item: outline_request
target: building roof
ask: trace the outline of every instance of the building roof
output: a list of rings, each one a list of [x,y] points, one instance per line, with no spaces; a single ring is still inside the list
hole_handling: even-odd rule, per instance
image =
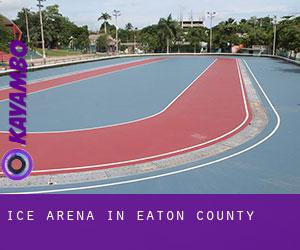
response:
[[[95,45],[97,41],[97,40],[99,37],[105,35],[103,34],[90,34],[89,37],[89,39],[91,43],[91,45]],[[108,45],[111,46],[112,46],[116,44],[116,41],[112,36],[108,35]]]

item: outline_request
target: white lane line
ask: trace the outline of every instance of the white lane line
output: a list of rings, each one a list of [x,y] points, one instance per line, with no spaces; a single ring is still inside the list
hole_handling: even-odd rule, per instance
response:
[[[38,84],[43,81],[55,80],[55,79],[63,77],[70,76],[74,75],[88,72],[97,70],[104,69],[111,67],[120,66],[125,65],[129,63],[141,62],[142,61],[147,60],[150,58],[145,58],[143,59],[133,60],[129,60],[124,62],[116,63],[109,64],[91,68],[87,69],[80,70],[51,76],[34,79],[31,81],[27,82],[27,86],[32,85]],[[10,89],[12,88],[8,85],[1,87],[0,86],[0,91]],[[71,65],[68,65],[64,67],[67,67]],[[105,61],[101,61],[99,62],[103,62]],[[96,62],[91,62],[94,63]]]
[[[272,131],[264,138],[253,145],[240,151],[222,158],[196,166],[180,170],[170,172],[163,174],[155,175],[147,177],[128,180],[126,181],[122,181],[104,184],[94,185],[81,187],[67,188],[60,189],[46,190],[24,192],[6,193],[9,194],[34,194],[51,193],[66,192],[84,190],[88,190],[107,187],[127,184],[136,183],[149,180],[170,176],[190,171],[205,167],[214,164],[227,160],[242,154],[251,150],[257,147],[262,144],[268,140],[276,133],[280,126],[281,120],[279,115],[271,101],[265,92],[257,79],[247,63],[243,58],[243,61],[256,83],[262,93],[270,106],[275,115],[277,120],[276,125]]]
[[[218,59],[215,59],[212,63],[208,65],[206,69],[199,75],[198,75],[196,79],[195,79],[178,95],[162,110],[157,113],[137,119],[126,122],[118,123],[110,125],[100,126],[93,127],[89,128],[77,129],[70,130],[56,131],[51,131],[31,132],[27,133],[30,134],[49,134],[64,133],[77,132],[94,130],[99,129],[124,125],[141,121],[157,116],[161,114],[167,110],[186,90],[205,73]],[[153,62],[147,64],[151,64],[160,61],[155,61]],[[0,131],[1,132],[5,133],[6,132],[7,134],[7,131]],[[37,93],[39,92],[34,92]]]
[[[159,115],[167,110],[183,93],[201,76],[219,59],[215,59],[198,77],[194,80],[177,96],[162,110],[152,115],[137,119],[126,122],[113,124],[112,125],[100,126],[88,128],[78,129],[73,130],[55,131],[48,131],[34,132],[30,132],[26,134],[50,134],[63,133],[76,132],[85,131],[96,130],[96,129],[112,127],[129,124],[132,123],[137,122],[151,118]],[[0,131],[0,133],[9,133],[6,131]],[[155,62],[148,63],[146,64],[151,64],[160,61],[153,61]],[[30,93],[32,94],[37,93],[42,91],[37,91],[39,92]],[[69,85],[65,84],[61,86],[64,86]],[[72,83],[74,82],[70,83],[70,84],[74,84]],[[133,68],[137,67],[135,66],[136,67],[131,67]],[[61,87],[60,86],[56,86],[59,87]],[[85,78],[88,79],[90,78]]]
[[[41,173],[56,172],[60,172],[70,170],[75,170],[86,169],[104,167],[110,165],[118,165],[123,164],[140,161],[159,157],[171,154],[182,151],[183,150],[188,150],[188,149],[189,148],[176,151],[150,157],[143,158],[126,161],[98,165],[88,166],[82,166],[70,168],[48,169],[50,170],[36,170],[32,172],[35,173]],[[207,68],[202,72],[174,99],[161,111],[153,115],[142,118],[124,123],[116,124],[108,126],[92,128],[94,129],[98,129],[106,127],[111,127],[123,125],[148,119],[159,115],[166,111],[173,103],[177,100],[208,70],[218,59],[216,59],[210,64],[209,64]],[[195,146],[193,147],[197,147],[200,145],[205,144],[210,142],[206,142]],[[84,130],[79,130],[81,131],[90,130],[92,129],[82,129]],[[246,104],[246,110],[248,116],[248,110]],[[243,94],[244,101],[245,101],[244,92]],[[4,174],[1,171],[0,174]],[[41,132],[42,134],[45,132]],[[7,131],[3,131],[6,132],[7,134]],[[241,82],[241,77],[240,80]],[[65,131],[61,132],[62,133]]]
[[[60,189],[47,190],[31,191],[25,192],[3,193],[6,194],[36,194],[51,193],[66,192],[95,189],[120,185],[136,183],[160,178],[179,174],[187,172],[198,169],[224,161],[240,155],[249,151],[257,147],[262,144],[268,140],[276,133],[280,126],[281,120],[279,115],[271,101],[261,86],[259,82],[245,60],[243,59],[244,64],[245,64],[256,83],[259,88],[270,106],[275,115],[277,120],[276,125],[272,131],[264,138],[251,146],[235,153],[219,159],[212,161],[199,165],[180,170],[169,172],[168,173],[155,175],[142,178],[133,179],[125,181],[114,182],[105,184],[94,185],[81,187],[66,188]]]
[[[205,142],[188,147],[168,152],[161,154],[135,159],[124,161],[118,162],[114,162],[103,164],[92,165],[86,166],[81,166],[69,168],[58,168],[54,169],[36,170],[32,173],[46,173],[59,172],[70,171],[99,168],[110,166],[114,166],[126,164],[136,163],[147,160],[152,160],[160,157],[164,157],[180,153],[201,147],[211,143],[215,142],[224,138],[234,133],[238,130],[243,126],[244,126],[247,121],[249,117],[249,113],[246,96],[244,88],[243,82],[238,64],[236,58],[236,64],[239,77],[243,100],[245,111],[245,117],[243,121],[235,128],[224,134],[220,136]],[[174,103],[181,95],[185,93],[187,89],[191,87],[214,63],[216,59],[212,64],[207,67],[206,70],[201,73],[183,92],[175,99],[170,103],[164,111]]]
[[[28,93],[27,92],[27,96],[39,93],[45,91],[66,86],[71,85],[75,83],[91,79],[101,77],[107,75],[124,71],[135,68],[159,62],[166,60],[168,59],[166,58],[162,58],[164,59],[147,62],[143,63],[145,64],[140,64],[133,66],[129,66],[128,68],[120,69],[102,74],[97,75],[93,76],[78,80],[73,80],[67,83],[66,83],[52,87],[49,87],[41,90]],[[141,60],[124,63],[124,65],[132,63],[139,62],[147,61],[149,59],[144,59],[146,60]],[[0,103],[8,101],[8,99],[2,99],[1,101],[0,99]],[[34,83],[31,84],[37,85],[41,82],[36,82]],[[43,132],[32,132],[35,133],[45,133]],[[110,67],[119,66],[117,65],[113,65]],[[0,93],[2,90],[6,90],[4,89],[0,89]],[[104,67],[104,69],[107,68],[111,68],[109,67]],[[1,132],[6,132],[7,134],[7,131],[0,131]],[[75,75],[77,74],[72,74],[69,76]],[[55,79],[57,78],[53,78],[53,80]],[[6,89],[10,89],[12,88],[8,88]],[[123,64],[119,65],[122,66]],[[101,69],[103,68],[98,68]]]
[[[168,59],[164,58],[163,59],[155,61],[148,62],[144,64],[141,64],[127,68],[115,71],[109,72],[100,75],[84,78],[86,79],[76,80],[60,85],[43,89],[38,91],[32,92],[27,94],[27,96],[39,93],[44,91],[48,91],[54,89],[63,87],[74,84],[75,83],[88,80],[91,79],[101,77],[107,75],[124,71],[135,68],[159,62],[166,60]],[[61,133],[74,132],[92,130],[96,128],[88,128],[87,129],[75,130],[57,131],[53,131],[33,132],[28,132],[27,135],[32,134],[50,134]],[[10,133],[6,130],[0,130],[0,133],[8,134]],[[0,104],[2,102],[6,102],[9,100],[7,99],[2,99],[4,100],[0,100]]]

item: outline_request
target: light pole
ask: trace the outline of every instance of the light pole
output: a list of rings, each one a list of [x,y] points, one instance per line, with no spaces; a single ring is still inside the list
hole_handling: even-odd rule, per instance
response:
[[[210,48],[209,52],[213,51],[212,50],[212,39],[213,35],[212,32],[212,21],[213,17],[216,15],[216,12],[212,11],[208,11],[210,12],[207,12],[208,17],[209,15],[210,21]]]
[[[253,24],[254,38],[255,44],[256,42],[256,27],[257,19],[254,15],[253,20]]]
[[[116,10],[113,11],[113,16],[115,17],[116,21],[116,51],[117,55],[119,53],[118,40],[118,16],[122,15],[121,14],[120,11]]]
[[[27,38],[28,46],[30,43],[30,36],[29,31],[28,16],[28,9],[26,8],[24,8],[25,17],[26,27],[27,34]]]
[[[39,7],[40,22],[41,30],[42,47],[43,59],[43,63],[46,64],[46,57],[45,48],[44,35],[43,26],[42,13],[41,8],[44,6],[40,3],[45,1],[47,0],[37,0],[38,2],[37,6]]]
[[[273,19],[273,28],[274,32],[272,33],[274,33],[273,42],[273,57],[276,53],[276,37],[277,33],[276,35],[277,31],[277,16],[275,15]]]
[[[134,30],[134,55],[136,52],[136,34],[138,29],[137,26]]]

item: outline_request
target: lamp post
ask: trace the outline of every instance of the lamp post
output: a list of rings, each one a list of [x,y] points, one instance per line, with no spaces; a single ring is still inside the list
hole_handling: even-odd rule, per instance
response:
[[[273,34],[274,32],[273,36],[274,34],[273,41],[273,57],[276,53],[276,37],[277,33],[276,35],[277,31],[277,16],[275,15],[273,19],[273,31],[274,29]]]
[[[25,18],[26,25],[27,41],[29,47],[30,45],[30,41],[31,43],[30,36],[29,28],[28,15],[28,11],[32,10],[31,9],[30,7],[30,9],[24,8]],[[30,62],[31,66],[33,64],[32,61],[32,53],[30,53]]]
[[[42,47],[43,59],[43,63],[46,64],[46,57],[45,48],[44,35],[43,26],[42,13],[41,8],[44,6],[40,3],[45,1],[47,0],[37,0],[38,2],[37,6],[39,7],[40,22],[41,30]]]
[[[212,40],[213,36],[212,31],[212,20],[215,15],[216,15],[216,12],[212,11],[208,11],[210,12],[207,12],[208,17],[209,15],[210,21],[210,48],[209,52],[211,52],[212,48]]]
[[[136,34],[138,30],[137,26],[134,30],[134,55],[136,52],[137,47],[136,44]]]
[[[116,22],[116,51],[117,55],[119,53],[118,40],[118,18],[121,14],[119,10],[114,10],[113,13],[114,18],[115,16]]]
[[[25,18],[26,26],[27,38],[28,46],[30,43],[30,37],[29,30],[28,15],[28,9],[26,8],[24,8]]]

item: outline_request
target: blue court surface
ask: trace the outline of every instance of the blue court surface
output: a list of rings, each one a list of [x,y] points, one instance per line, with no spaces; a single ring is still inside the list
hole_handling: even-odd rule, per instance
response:
[[[211,58],[175,58],[170,60],[157,62],[152,64],[137,67],[81,81],[75,84],[66,85],[53,89],[51,89],[29,95],[28,112],[28,120],[27,127],[30,132],[59,131],[72,130],[117,124],[134,120],[157,113],[170,103],[174,98],[186,88],[189,83],[214,60]],[[139,60],[144,58],[129,58],[125,59],[117,59],[70,66],[62,68],[49,69],[35,72],[30,72],[29,77],[29,81],[43,79],[50,76],[54,76],[69,73],[115,64]],[[0,117],[5,118],[0,120],[0,130],[7,130],[8,110],[8,101],[2,101],[2,107],[0,111]]]
[[[255,57],[239,57],[244,63],[254,86],[266,110],[268,117],[268,123],[266,128],[254,138],[247,142],[226,152],[198,161],[163,170],[102,181],[65,185],[59,185],[40,187],[7,188],[1,189],[1,193],[14,192],[41,192],[80,193],[170,193],[178,194],[201,193],[207,194],[240,193],[300,193],[300,96],[300,67],[284,61],[275,59]],[[29,95],[28,100],[29,104],[28,109],[29,113],[28,128],[30,132],[60,131],[84,129],[127,122],[138,119],[158,113],[186,88],[193,80],[213,62],[215,57],[176,57],[141,66],[128,69],[81,81],[77,83],[51,89]],[[29,82],[115,64],[119,64],[148,58],[126,58],[94,62],[30,72],[28,80]],[[7,101],[1,101],[0,119],[0,130],[7,130],[7,119],[8,105]],[[0,88],[6,88],[8,81],[8,76],[0,77]]]

